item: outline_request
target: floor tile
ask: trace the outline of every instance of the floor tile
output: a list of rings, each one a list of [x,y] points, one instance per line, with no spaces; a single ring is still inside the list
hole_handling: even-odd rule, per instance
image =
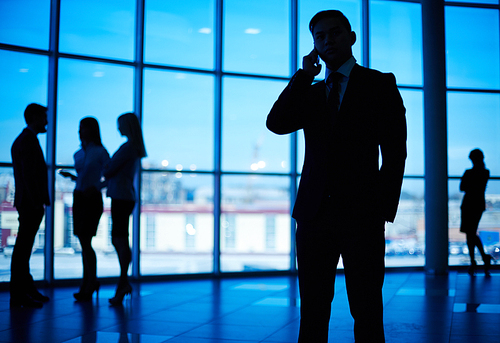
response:
[[[114,294],[115,285],[103,285],[98,297],[94,296],[91,302],[80,303],[75,302],[72,295],[76,288],[66,287],[43,289],[43,293],[52,298],[42,309],[9,309],[9,292],[0,291],[0,342],[99,343],[103,342],[190,343],[295,343],[298,337],[300,314],[300,301],[297,278],[293,276],[265,277],[258,277],[150,282],[134,283],[132,297],[126,299],[122,306],[110,307],[107,300]],[[430,276],[421,271],[411,272],[387,272],[383,291],[384,299],[384,320],[387,343],[476,343],[500,342],[500,274],[495,270],[490,278],[480,275],[471,277],[464,272],[452,271],[446,276]],[[353,332],[354,321],[350,313],[346,292],[344,276],[339,272],[335,287],[335,296],[331,310],[329,341],[337,343],[354,343]]]

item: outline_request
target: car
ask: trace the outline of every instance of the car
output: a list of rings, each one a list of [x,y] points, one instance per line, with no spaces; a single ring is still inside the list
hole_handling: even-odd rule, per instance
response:
[[[495,244],[497,245],[494,245],[490,248],[489,253],[492,257],[492,262],[495,263],[495,264],[500,262],[500,244]]]

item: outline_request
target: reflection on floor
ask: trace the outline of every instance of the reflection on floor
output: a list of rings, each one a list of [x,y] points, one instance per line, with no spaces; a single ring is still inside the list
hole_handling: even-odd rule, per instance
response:
[[[8,292],[0,292],[0,342],[69,342],[73,343],[134,342],[149,343],[164,342],[175,343],[296,342],[299,320],[300,304],[296,277],[278,277],[234,278],[215,280],[200,280],[135,283],[132,297],[126,300],[123,307],[109,307],[106,299],[114,295],[112,286],[102,286],[99,298],[87,303],[74,303],[72,296],[75,288],[56,288],[41,291],[51,297],[51,301],[41,309],[22,309],[10,310]],[[432,343],[439,342],[466,343],[476,342],[487,343],[500,342],[500,273],[493,273],[489,279],[480,274],[472,278],[466,273],[453,271],[447,276],[427,276],[422,272],[388,272],[384,288],[385,310],[385,326],[387,342],[402,343]],[[340,274],[336,287],[337,293],[332,310],[330,342],[353,342],[352,325],[347,303],[344,278]]]

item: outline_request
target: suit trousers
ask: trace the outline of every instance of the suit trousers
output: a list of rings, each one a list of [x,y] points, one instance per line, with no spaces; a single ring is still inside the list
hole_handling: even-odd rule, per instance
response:
[[[354,334],[356,343],[368,342],[373,343],[385,342],[383,323],[383,305],[382,292],[385,270],[385,245],[384,220],[373,215],[368,216],[362,213],[350,215],[344,212],[340,213],[331,198],[324,197],[318,215],[311,221],[298,221],[296,236],[299,286],[301,301],[299,343],[327,343],[332,302],[334,297],[336,270],[340,256],[342,256],[348,300],[351,314],[354,320]]]
[[[35,238],[44,215],[44,208],[42,204],[39,206],[18,206],[17,209],[19,215],[18,219],[19,223],[19,228],[11,260],[11,270],[10,293],[12,298],[22,297],[36,289],[30,271],[29,263]]]

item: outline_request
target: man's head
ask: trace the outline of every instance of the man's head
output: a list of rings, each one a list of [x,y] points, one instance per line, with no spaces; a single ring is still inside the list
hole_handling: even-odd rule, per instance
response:
[[[356,40],[356,34],[351,30],[351,26],[347,18],[339,11],[335,10],[319,11],[311,20],[309,26],[314,42],[314,46],[322,60],[326,63],[329,69],[336,70],[352,56],[352,46]]]
[[[30,103],[26,108],[24,112],[24,117],[27,125],[38,134],[39,133],[43,133],[47,132],[46,125],[48,124],[47,117],[47,107],[34,103]]]

